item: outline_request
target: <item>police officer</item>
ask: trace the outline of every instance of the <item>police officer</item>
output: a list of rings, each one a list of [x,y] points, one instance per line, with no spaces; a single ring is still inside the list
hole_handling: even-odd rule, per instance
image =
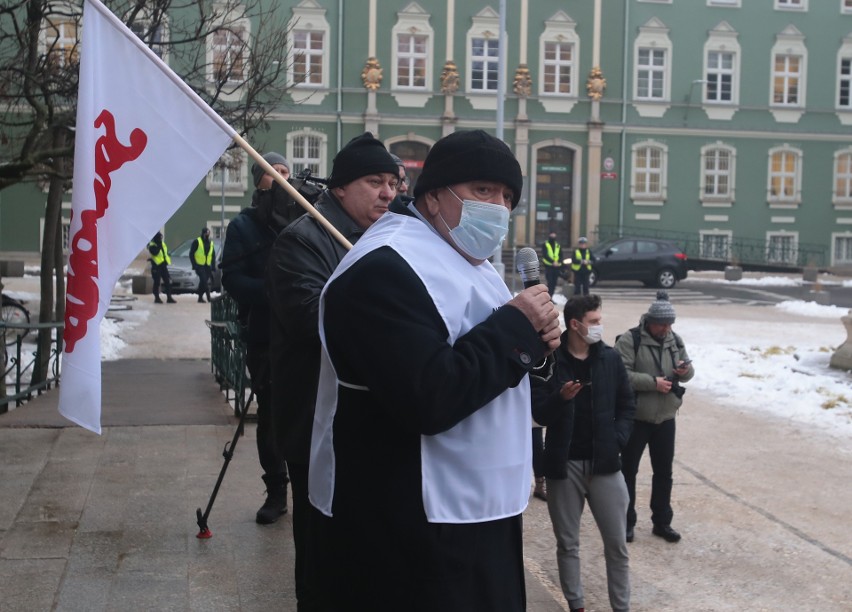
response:
[[[199,303],[205,303],[204,294],[210,301],[210,284],[212,280],[212,273],[215,255],[213,242],[210,238],[210,228],[204,227],[195,242],[192,251],[192,260],[193,268],[199,278],[199,282],[197,291]]]
[[[574,251],[572,258],[571,268],[573,273],[575,290],[573,295],[589,295],[589,280],[593,262],[595,258],[588,246],[588,242],[586,237],[579,237],[578,246]]]
[[[543,243],[542,250],[542,260],[545,267],[546,282],[549,294],[553,296],[556,288],[562,263],[561,258],[561,246],[557,241],[556,233],[551,230],[547,240]]]
[[[168,268],[171,262],[166,243],[163,240],[163,236],[161,232],[157,232],[148,245],[148,250],[150,254],[149,260],[151,263],[151,272],[153,280],[153,286],[154,302],[158,304],[163,303],[160,297],[159,292],[161,280],[167,297],[167,303],[176,303],[172,297],[170,279]]]

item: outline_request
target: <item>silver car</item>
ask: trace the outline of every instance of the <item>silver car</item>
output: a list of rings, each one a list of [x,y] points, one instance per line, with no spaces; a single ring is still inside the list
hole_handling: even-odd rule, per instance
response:
[[[189,253],[191,247],[197,238],[191,238],[169,252],[171,263],[168,267],[173,293],[193,293],[197,291],[198,285],[198,277],[194,271]],[[212,273],[212,280],[210,290],[216,292],[221,292],[221,272],[218,267],[221,260],[221,241],[214,239],[214,245],[216,261],[216,266]]]

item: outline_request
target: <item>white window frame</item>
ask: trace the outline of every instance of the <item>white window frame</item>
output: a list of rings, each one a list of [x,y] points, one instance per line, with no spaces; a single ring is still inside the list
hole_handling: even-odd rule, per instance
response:
[[[434,30],[430,23],[430,16],[417,2],[412,2],[401,11],[397,13],[397,21],[392,30],[392,67],[391,86],[392,94],[400,107],[423,108],[432,96],[432,89],[434,81]],[[399,82],[400,59],[399,44],[399,38],[404,35],[426,36],[426,49],[423,54],[425,63],[425,84],[421,86],[402,86]]]
[[[539,63],[541,76],[538,80],[538,87],[539,101],[547,112],[570,112],[578,101],[580,86],[580,39],[576,31],[576,23],[569,15],[562,11],[558,11],[545,22],[545,28],[539,38]],[[568,92],[546,91],[545,86],[544,72],[546,64],[546,46],[550,43],[554,43],[571,46],[570,75]]]
[[[700,158],[700,184],[699,199],[705,207],[731,207],[735,201],[736,163],[736,148],[721,142],[716,142],[702,147]],[[708,176],[727,176],[728,191],[726,194],[706,194]],[[728,171],[717,170],[708,170],[707,166],[709,157],[716,157],[716,151],[724,151],[728,156]]]
[[[841,14],[852,14],[852,0],[840,0],[840,10]]]
[[[635,205],[652,206],[662,206],[667,198],[667,163],[668,147],[661,142],[650,140],[634,143],[631,149],[631,171],[630,180],[631,198]],[[658,150],[660,154],[660,169],[646,167],[639,168],[639,159],[641,150]],[[647,189],[650,179],[654,175],[658,176],[659,191],[654,192]],[[637,177],[640,173],[645,177],[642,181],[645,185],[637,185]],[[645,156],[650,160],[650,154]]]
[[[852,232],[847,231],[845,232],[833,232],[831,236],[831,262],[832,266],[844,265],[848,265],[852,264]],[[837,257],[838,251],[838,241],[840,240],[848,241],[849,255],[849,259],[840,259]]]
[[[699,230],[699,257],[703,259],[709,259],[727,261],[731,261],[731,250],[733,233],[732,230],[723,230],[713,229],[711,230]],[[725,238],[723,253],[716,253],[708,254],[705,250],[705,242],[711,238],[721,238]]]
[[[251,70],[250,61],[250,49],[252,32],[250,19],[243,17],[239,17],[233,12],[239,8],[234,6],[229,13],[220,15],[211,25],[215,28],[227,23],[227,31],[239,40],[243,47],[239,58],[242,64],[242,71],[241,78],[229,78],[221,88],[219,98],[225,101],[238,101],[243,97],[244,87]],[[216,38],[223,30],[208,33],[205,41],[206,51],[206,79],[210,89],[215,88],[217,80],[214,74],[217,56],[220,51]],[[228,42],[225,46],[224,50],[229,57],[233,56],[232,47],[235,46]],[[219,7],[223,5],[213,5]]]
[[[248,166],[247,155],[242,148],[232,148],[224,152],[219,160],[227,160],[228,166],[224,168],[225,174],[224,197],[244,197],[248,189]],[[207,174],[205,185],[208,195],[221,197],[222,189],[221,172],[223,168],[218,161]]]
[[[844,149],[839,150],[834,153],[832,179],[832,203],[835,209],[844,210],[852,210],[852,146]],[[842,194],[838,192],[838,183],[843,183],[845,187]],[[842,162],[844,167],[839,167]]]
[[[836,72],[837,78],[836,82],[835,103],[836,115],[843,125],[852,125],[852,33],[849,33],[843,40],[837,54]],[[841,105],[841,91],[844,85],[844,81],[847,89],[847,105]],[[843,61],[848,62],[847,70],[849,74],[843,75]]]
[[[39,32],[39,55],[46,55],[51,51],[59,61],[54,64],[55,60],[50,60],[47,65],[57,65],[64,68],[69,57],[74,61],[78,61],[80,49],[82,18],[81,7],[66,1],[61,1],[49,4],[49,13],[45,18]],[[57,30],[57,36],[48,39],[48,27],[54,27],[54,22]],[[73,36],[65,27],[74,23]],[[52,19],[53,23],[48,22]]]
[[[767,262],[795,265],[798,261],[799,232],[793,231],[778,230],[776,231],[766,231],[766,258]],[[792,243],[792,247],[788,253],[782,249],[782,257],[773,256],[772,240],[778,238],[791,239]]]
[[[784,145],[770,149],[768,156],[767,189],[767,202],[771,208],[797,208],[801,203],[801,192],[803,157],[802,151],[785,143]],[[777,154],[782,155],[786,158],[791,155],[795,163],[792,171],[787,171],[783,168],[777,172],[773,172],[773,157]],[[783,185],[785,179],[792,179],[792,194],[772,194],[772,185],[774,177],[780,179]]]
[[[499,14],[490,7],[486,7],[472,18],[472,27],[467,31],[466,40],[466,90],[468,94],[468,99],[474,109],[479,110],[496,110],[497,104],[497,90],[473,89],[472,83],[473,79],[473,41],[476,39],[495,40],[499,46],[500,39],[498,35],[499,29]],[[510,48],[507,35],[504,33],[503,37],[508,49]]]
[[[784,11],[804,12],[808,10],[808,0],[775,0],[775,10]]]
[[[669,29],[663,22],[656,18],[652,18],[639,28],[639,34],[634,41],[633,52],[633,83],[632,94],[634,107],[640,116],[661,118],[670,107],[671,93],[671,70],[673,50],[673,45],[668,35]],[[662,51],[663,55],[662,77],[663,81],[663,90],[660,98],[639,97],[639,73],[641,68],[639,64],[639,50]]]
[[[702,102],[703,108],[709,119],[720,120],[731,120],[739,107],[740,101],[741,49],[738,39],[738,34],[728,22],[722,21],[709,32],[703,51],[703,72],[706,83],[702,89]],[[709,100],[707,95],[711,72],[709,58],[711,53],[728,53],[732,55],[732,65],[729,71],[721,70],[713,71],[722,74],[726,72],[731,75],[731,101]]]
[[[328,175],[327,165],[328,136],[323,132],[309,128],[287,133],[286,138],[286,155],[291,164],[291,174],[294,175],[301,171],[307,163],[317,163],[316,171],[311,171],[314,175],[324,178]],[[313,138],[318,139],[319,148],[318,157],[307,157],[297,154],[298,141],[303,138]]]
[[[790,25],[776,36],[776,42],[771,51],[770,58],[770,70],[769,103],[770,111],[778,122],[787,123],[796,123],[802,117],[806,105],[807,83],[807,65],[808,55],[803,36],[796,26]],[[795,103],[775,101],[775,84],[776,78],[789,79],[792,75],[797,79],[797,99]],[[785,71],[780,73],[776,71],[776,57],[794,57],[798,58],[799,69],[797,73],[789,73]],[[788,90],[785,86],[785,98]]]
[[[294,68],[294,42],[292,34],[287,36],[287,83],[289,87],[288,92],[294,103],[308,105],[320,105],[330,92],[330,58],[332,54],[331,28],[326,17],[327,11],[314,0],[303,0],[291,9],[292,15],[287,25],[288,32],[309,32],[322,37],[323,45],[321,76],[320,83],[297,83]]]

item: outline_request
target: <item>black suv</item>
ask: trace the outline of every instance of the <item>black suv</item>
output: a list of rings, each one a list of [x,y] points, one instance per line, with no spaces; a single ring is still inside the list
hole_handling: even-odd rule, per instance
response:
[[[656,286],[669,289],[679,281],[687,277],[687,257],[684,252],[672,243],[667,241],[648,238],[623,237],[603,243],[593,248],[592,251],[596,258],[590,278],[590,286],[601,280],[638,280],[647,286]]]

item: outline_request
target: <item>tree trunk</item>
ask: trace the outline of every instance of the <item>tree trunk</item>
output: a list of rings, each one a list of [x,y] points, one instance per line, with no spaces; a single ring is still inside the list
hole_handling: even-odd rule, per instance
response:
[[[58,276],[62,276],[62,267],[56,270],[57,246],[61,223],[61,207],[64,190],[64,181],[61,177],[64,164],[64,159],[55,158],[52,165],[55,172],[50,178],[45,213],[41,260],[39,322],[54,322],[54,271]],[[37,359],[33,369],[31,381],[33,385],[43,382],[48,379],[52,334],[52,329],[39,329],[37,341]],[[65,143],[65,131],[57,128],[54,132],[54,146],[61,147]]]

